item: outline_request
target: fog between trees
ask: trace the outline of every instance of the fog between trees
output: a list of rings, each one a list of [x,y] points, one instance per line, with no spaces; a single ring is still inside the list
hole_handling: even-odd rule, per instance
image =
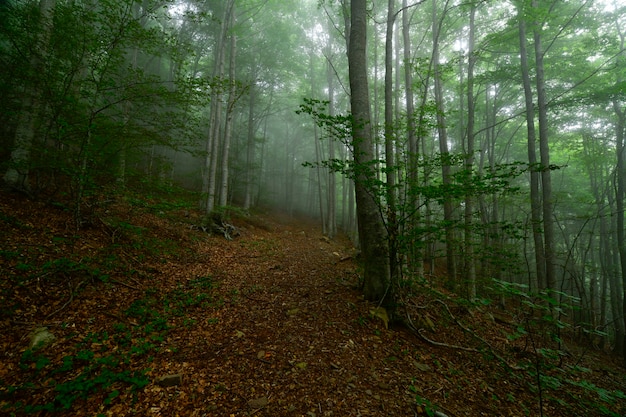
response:
[[[502,300],[508,295],[546,290],[551,315],[564,311],[583,337],[623,355],[625,333],[626,247],[624,232],[626,101],[626,6],[622,1],[516,1],[462,2],[450,0],[366,2],[368,105],[370,113],[352,119],[348,57],[352,12],[348,1],[223,0],[200,2],[137,1],[117,0],[74,2],[55,0],[25,1],[5,0],[0,7],[0,132],[3,179],[10,186],[42,199],[70,199],[78,225],[88,206],[104,194],[114,194],[125,187],[142,192],[180,186],[197,192],[199,207],[209,213],[224,206],[280,208],[286,215],[315,215],[330,238],[341,229],[357,241],[355,185],[373,201],[366,219],[378,218],[384,228],[389,277],[382,277],[383,292],[369,295],[395,307],[394,291],[411,279],[430,279],[436,266],[445,267],[447,288],[469,299]],[[361,142],[360,129],[371,130],[371,147]]]

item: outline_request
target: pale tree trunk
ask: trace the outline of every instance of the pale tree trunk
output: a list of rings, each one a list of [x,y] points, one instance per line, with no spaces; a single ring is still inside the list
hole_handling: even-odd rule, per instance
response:
[[[446,123],[442,82],[439,66],[439,40],[440,24],[437,12],[437,0],[433,0],[432,18],[433,52],[434,92],[437,111],[436,117],[442,168],[442,179],[444,187],[452,185],[451,167],[449,159],[450,155]],[[449,285],[456,290],[458,286],[457,278],[456,239],[453,223],[454,209],[452,200],[447,194],[444,198],[444,213],[446,249],[446,262]]]
[[[257,171],[258,173],[257,177],[258,177],[256,185],[257,185],[256,200],[256,205],[260,205],[261,201],[262,193],[262,186],[264,182],[263,174],[265,174],[264,170],[265,158],[265,147],[267,138],[268,124],[268,117],[265,117],[263,122],[262,137],[261,146]],[[268,108],[271,108],[273,103],[273,95],[275,86],[272,84],[268,103]]]
[[[348,52],[351,105],[353,121],[353,146],[356,169],[355,188],[359,236],[360,245],[363,256],[364,297],[368,300],[378,302],[386,306],[392,304],[392,297],[389,286],[389,255],[383,222],[379,210],[379,203],[376,199],[377,192],[373,180],[376,176],[371,163],[374,158],[372,138],[366,57],[367,34],[367,0],[351,0],[351,26]]]
[[[411,54],[411,47],[409,21],[409,12],[407,8],[407,0],[403,0],[402,5],[402,20],[403,50],[406,103],[407,132],[408,148],[408,195],[409,199],[408,210],[410,210],[411,220],[409,227],[414,230],[419,227],[420,217],[419,207],[420,203],[418,193],[412,190],[419,184],[419,168],[418,164],[419,156],[419,145],[416,132],[413,87],[413,72]],[[420,277],[424,275],[424,269],[422,249],[422,239],[416,235],[410,242],[410,261],[412,270]]]
[[[475,117],[474,82],[474,68],[476,59],[474,55],[475,35],[475,18],[476,6],[472,3],[470,14],[468,48],[467,103],[467,123],[465,167],[467,184],[466,189],[467,194],[465,198],[464,229],[465,227],[464,246],[465,277],[468,287],[468,298],[473,301],[476,297],[476,272],[474,251],[473,230],[473,222],[474,198],[469,191],[471,187],[474,165],[474,147],[475,135],[474,131]]]
[[[529,70],[526,33],[526,15],[521,5],[518,9],[518,17],[520,48],[521,70],[525,99],[526,120],[528,141],[528,151],[530,178],[531,222],[534,246],[536,274],[535,280],[529,278],[529,289],[532,293],[533,288],[537,289],[545,287],[546,283],[545,253],[541,227],[542,222],[541,215],[540,172],[536,154],[536,134],[535,130],[533,96]]]
[[[29,63],[34,80],[31,85],[26,86],[23,96],[21,109],[16,126],[15,137],[9,166],[3,177],[4,182],[8,185],[19,190],[28,191],[30,187],[28,181],[31,159],[31,151],[36,132],[36,119],[42,105],[39,88],[39,80],[46,57],[50,35],[53,28],[53,16],[56,0],[39,0],[39,16],[42,27],[40,36],[36,40]]]
[[[213,79],[214,85],[212,89],[211,97],[209,121],[209,130],[205,150],[205,157],[203,169],[202,186],[202,196],[201,207],[207,213],[213,211],[216,202],[217,174],[218,157],[220,148],[221,129],[223,106],[223,86],[225,53],[227,32],[229,28],[230,17],[230,13],[234,5],[234,0],[228,0],[223,6],[223,10],[220,28],[217,35],[215,50],[215,58],[213,74]]]
[[[385,160],[386,170],[387,226],[389,241],[390,270],[392,282],[398,276],[397,265],[397,243],[398,235],[396,193],[396,179],[395,142],[393,102],[393,37],[395,0],[388,0],[385,46],[385,70],[384,93],[384,112]]]
[[[224,130],[224,135],[222,147],[221,164],[221,181],[219,205],[224,206],[228,205],[229,185],[229,168],[230,146],[231,141],[234,112],[234,107],[238,97],[237,87],[235,79],[236,47],[236,34],[230,33],[229,60],[229,96],[226,109],[226,118]],[[230,12],[229,28],[234,27],[235,17],[234,4]]]
[[[617,233],[617,219],[619,215],[616,200],[618,192],[610,192],[607,194],[608,200],[608,207],[611,214],[610,221],[610,241],[606,242],[604,263],[605,261],[605,271],[608,271],[609,281],[609,291],[611,316],[617,318],[621,316],[622,303],[624,302],[623,291],[620,278],[621,265]],[[624,352],[624,341],[626,337],[626,328],[624,320],[613,319],[613,327],[615,334],[615,344],[613,352],[620,355]],[[617,171],[613,176],[611,185],[614,190],[617,190]]]
[[[616,198],[617,232],[617,242],[620,264],[620,270],[622,279],[621,286],[622,320],[624,324],[621,328],[626,328],[626,240],[624,228],[625,226],[625,213],[624,200],[626,196],[626,127],[626,110],[622,108],[616,99],[613,105],[617,117],[616,130],[616,141],[617,145],[616,150],[617,155],[616,178],[617,183]],[[621,348],[617,353],[624,356],[624,363],[626,366],[626,333],[622,335]]]
[[[322,159],[323,161],[321,146],[321,140],[319,136],[318,125],[314,123],[313,127],[314,133],[315,154],[316,158],[315,175],[317,187],[317,199],[320,217],[322,225],[322,234],[327,235],[328,228],[327,225],[327,218],[325,214],[324,199],[322,173]],[[315,75],[314,59],[314,55],[311,51],[309,58],[310,97],[315,97],[317,93],[316,91],[317,83]]]
[[[599,294],[598,299],[599,303],[598,308],[599,316],[597,325],[603,330],[607,324],[607,312],[608,286],[611,274],[614,274],[614,266],[608,262],[612,248],[610,227],[609,223],[610,207],[607,207],[606,203],[612,190],[610,186],[610,179],[605,174],[606,167],[602,164],[588,163],[586,167],[589,177],[589,182],[597,209],[596,213],[599,226],[599,243],[597,251],[597,260],[594,262],[599,265]],[[597,140],[592,134],[582,134],[584,158],[589,161],[594,161],[595,155],[602,151],[606,144]],[[599,345],[601,349],[605,347],[606,340],[606,336],[601,336]],[[590,287],[593,287],[590,281]],[[591,234],[590,239],[594,236]]]
[[[549,147],[547,109],[547,101],[545,89],[544,70],[543,59],[544,53],[542,49],[540,28],[535,25],[533,33],[534,41],[537,97],[541,170],[542,208],[543,232],[545,256],[546,286],[548,290],[553,291],[557,290],[556,276],[555,249],[555,230],[553,214],[553,204]],[[533,8],[537,8],[537,0],[532,0]],[[553,296],[558,299],[558,294],[554,292]]]
[[[252,185],[253,179],[255,147],[256,147],[255,140],[256,131],[255,120],[255,110],[257,94],[256,78],[257,76],[257,67],[256,62],[253,62],[253,71],[249,93],[247,132],[246,155],[245,185],[244,208],[246,210],[250,209],[252,205]]]
[[[336,174],[332,169],[328,169],[328,176],[327,199],[327,218],[326,222],[327,228],[326,232],[329,238],[334,238],[337,233],[336,206]],[[334,103],[335,99],[334,94],[334,74],[330,59],[332,51],[331,44],[331,39],[329,35],[328,40],[328,50],[327,73],[328,95],[329,107],[328,111],[331,118],[335,116],[335,110]],[[329,136],[328,141],[329,162],[335,160],[335,145],[333,136]]]
[[[613,106],[616,116],[616,122],[617,164],[616,170],[617,182],[616,202],[617,212],[617,243],[620,261],[621,271],[621,306],[622,326],[620,326],[622,331],[622,340],[615,344],[622,348],[617,351],[623,355],[623,362],[626,367],[626,257],[625,218],[624,200],[626,193],[626,109],[619,100],[614,99]],[[622,70],[625,66],[626,59],[623,52],[626,42],[626,35],[622,31],[620,25],[616,21],[616,25],[620,39],[621,54],[618,59],[618,68]],[[620,74],[615,82],[618,86],[624,81]],[[619,286],[617,281],[615,287]]]

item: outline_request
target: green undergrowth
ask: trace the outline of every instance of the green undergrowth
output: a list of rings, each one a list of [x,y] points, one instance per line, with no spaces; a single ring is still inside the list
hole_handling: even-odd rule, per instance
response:
[[[0,397],[6,405],[0,412],[8,415],[33,414],[71,410],[77,401],[97,397],[105,406],[113,404],[119,396],[136,398],[138,393],[151,382],[149,376],[154,358],[168,345],[167,336],[178,325],[191,326],[195,323],[187,319],[188,315],[198,310],[221,306],[221,302],[214,294],[215,284],[210,276],[193,279],[166,292],[153,287],[145,291],[144,295],[131,303],[122,313],[124,321],[112,322],[103,329],[83,334],[68,333],[62,343],[69,345],[60,356],[56,354],[57,347],[39,350],[28,349],[22,353],[18,365],[22,383],[3,387]],[[37,403],[30,402],[32,397],[46,399]]]

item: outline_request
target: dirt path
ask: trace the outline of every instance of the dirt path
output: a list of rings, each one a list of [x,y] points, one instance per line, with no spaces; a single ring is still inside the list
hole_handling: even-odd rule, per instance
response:
[[[224,307],[199,320],[196,328],[174,333],[178,352],[165,364],[168,373],[185,374],[184,384],[179,387],[156,390],[150,394],[151,411],[166,415],[243,415],[290,416],[411,415],[415,396],[407,390],[410,383],[399,368],[413,367],[411,361],[400,360],[402,340],[384,330],[383,323],[370,320],[368,304],[359,299],[354,264],[350,257],[352,252],[347,241],[332,242],[322,236],[317,226],[300,222],[268,223],[270,231],[248,227],[241,238],[232,242],[212,241],[198,247],[207,260],[197,265],[218,279],[220,292],[226,301]]]

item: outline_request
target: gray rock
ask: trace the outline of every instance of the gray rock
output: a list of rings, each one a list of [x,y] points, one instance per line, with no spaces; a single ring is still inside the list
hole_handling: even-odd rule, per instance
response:
[[[47,327],[40,327],[31,332],[30,339],[29,348],[33,350],[37,350],[42,349],[48,346],[53,343],[56,338],[51,332],[49,332]]]

